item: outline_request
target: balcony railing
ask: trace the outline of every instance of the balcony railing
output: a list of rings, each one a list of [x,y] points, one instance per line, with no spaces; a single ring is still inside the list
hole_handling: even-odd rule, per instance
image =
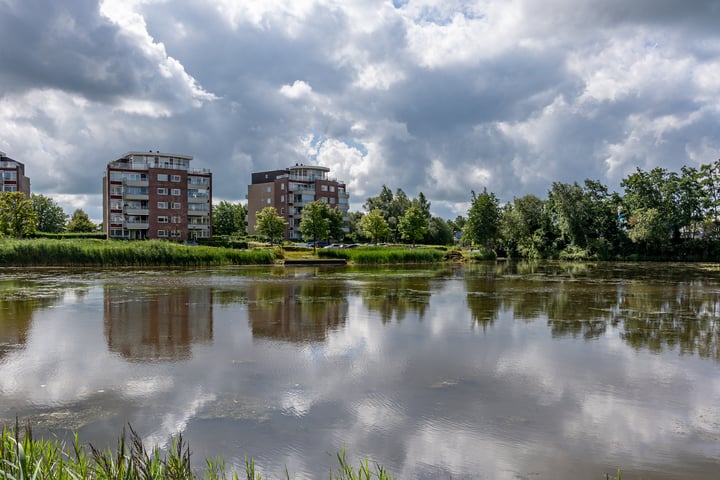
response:
[[[140,216],[142,215],[146,216],[150,214],[150,213],[149,209],[145,208],[126,208],[124,211],[125,214],[130,215],[136,215]]]
[[[149,223],[145,222],[125,222],[125,228],[130,229],[148,229],[149,227]]]

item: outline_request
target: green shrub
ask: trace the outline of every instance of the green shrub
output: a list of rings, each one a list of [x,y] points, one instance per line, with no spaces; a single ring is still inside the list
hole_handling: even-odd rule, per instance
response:
[[[494,260],[498,257],[494,250],[483,248],[473,251],[469,252],[468,256],[471,260],[476,261],[481,261]]]

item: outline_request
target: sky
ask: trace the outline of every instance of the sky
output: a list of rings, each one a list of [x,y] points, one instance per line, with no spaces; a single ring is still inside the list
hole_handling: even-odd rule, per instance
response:
[[[323,165],[347,185],[352,211],[361,211],[366,198],[378,195],[383,185],[415,197],[422,191],[430,201],[432,214],[447,219],[467,213],[472,191],[493,191],[503,203],[530,193],[545,198],[553,182],[596,180],[621,193],[620,180],[638,169],[696,167],[720,159],[720,2],[709,0],[299,0],[0,0],[0,151],[25,164],[33,192],[50,196],[69,213],[81,207],[97,222],[102,218],[102,177],[107,163],[130,151],[156,150],[194,156],[191,166],[213,170],[213,201],[244,202],[252,172],[282,168],[298,163]]]

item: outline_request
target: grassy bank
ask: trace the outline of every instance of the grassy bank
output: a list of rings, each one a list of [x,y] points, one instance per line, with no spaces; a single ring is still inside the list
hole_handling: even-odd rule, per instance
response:
[[[358,248],[338,249],[334,248],[330,249],[319,249],[317,253],[319,258],[341,258],[356,264],[376,264],[431,263],[443,261],[445,258],[445,253],[440,250],[432,248],[386,247],[356,247]]]
[[[0,479],[107,480],[123,479],[128,480],[188,480],[203,479],[208,480],[233,479],[262,480],[262,475],[258,472],[253,459],[245,459],[245,471],[240,474],[228,471],[223,460],[219,458],[205,460],[203,468],[200,472],[191,466],[189,447],[181,435],[175,437],[167,454],[156,448],[147,450],[139,436],[131,429],[129,437],[124,430],[114,450],[98,450],[91,445],[84,447],[76,433],[73,444],[67,445],[57,440],[34,439],[30,427],[21,428],[16,424],[14,428],[3,427],[0,443]],[[337,456],[338,465],[335,470],[329,467],[329,478],[339,480],[392,480],[386,470],[378,465],[370,466],[368,461],[361,462],[357,469],[349,465],[343,449]],[[286,469],[284,479],[293,478]]]
[[[240,250],[199,246],[186,246],[170,242],[153,240],[128,242],[118,241],[83,239],[68,239],[64,240],[36,239],[17,240],[3,239],[0,243],[0,266],[96,266],[111,267],[134,266],[202,266],[268,264],[275,262],[273,252],[268,250]]]

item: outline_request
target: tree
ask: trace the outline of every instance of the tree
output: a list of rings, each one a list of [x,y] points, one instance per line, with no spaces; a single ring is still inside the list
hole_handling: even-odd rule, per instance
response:
[[[287,227],[287,223],[282,216],[277,215],[277,210],[273,207],[266,207],[261,211],[256,213],[256,221],[255,230],[269,239],[270,243],[275,243],[276,239],[281,239],[284,235]]]
[[[451,245],[453,242],[453,231],[448,222],[439,217],[432,217],[428,225],[428,229],[423,239],[424,243],[432,245]]]
[[[491,248],[499,232],[500,212],[499,202],[494,193],[488,193],[485,187],[483,191],[479,196],[472,191],[472,200],[470,209],[469,209],[466,223],[463,229],[463,238],[476,243],[482,245],[486,248]]]
[[[417,198],[411,201],[411,206],[419,208],[427,219],[430,220],[431,216],[430,210],[431,204],[427,199],[423,193],[424,192],[420,192]]]
[[[218,205],[213,208],[212,223],[213,221],[213,234],[218,235],[224,235],[231,236],[242,235],[245,233],[247,224],[247,210],[245,206],[239,203],[234,204],[226,201],[221,201]]]
[[[327,207],[324,212],[325,217],[328,221],[329,231],[329,237],[334,239],[341,240],[345,235],[345,229],[344,231],[345,224],[342,212],[338,208],[334,208],[325,204]]]
[[[404,240],[411,241],[414,247],[417,241],[422,239],[428,228],[428,219],[420,207],[410,207],[400,219],[398,225],[401,236]]]
[[[305,240],[313,242],[313,249],[316,249],[318,239],[326,239],[330,233],[330,228],[329,221],[325,212],[329,207],[320,201],[314,201],[306,205],[302,212],[300,226],[300,230]]]
[[[97,226],[92,222],[86,212],[79,208],[74,211],[70,220],[67,225],[67,231],[69,232],[76,233],[93,232],[97,230]]]
[[[359,222],[359,226],[364,235],[370,238],[373,243],[377,243],[387,237],[390,232],[388,225],[384,218],[380,209],[375,208],[363,217]]]
[[[36,226],[37,216],[33,208],[31,200],[27,198],[25,194],[21,192],[2,192],[0,195],[0,236],[8,236],[18,238],[33,234],[36,230]]]
[[[348,216],[349,218],[348,226],[349,228],[349,232],[347,236],[356,242],[363,240],[366,238],[363,231],[360,228],[360,222],[365,214],[362,212],[349,212]]]
[[[570,184],[559,182],[553,182],[549,195],[548,206],[562,239],[568,244],[578,246],[582,248],[586,247],[588,242],[588,227],[591,217],[590,212],[586,204],[582,187],[576,182]]]
[[[510,255],[519,255],[529,258],[536,258],[542,256],[550,247],[554,231],[546,207],[546,202],[534,195],[530,194],[519,198],[515,198],[512,203],[508,203],[502,210],[500,229],[501,238]]]
[[[68,216],[60,206],[52,199],[41,194],[32,194],[31,199],[32,205],[37,217],[37,231],[48,233],[60,233],[65,231]]]

